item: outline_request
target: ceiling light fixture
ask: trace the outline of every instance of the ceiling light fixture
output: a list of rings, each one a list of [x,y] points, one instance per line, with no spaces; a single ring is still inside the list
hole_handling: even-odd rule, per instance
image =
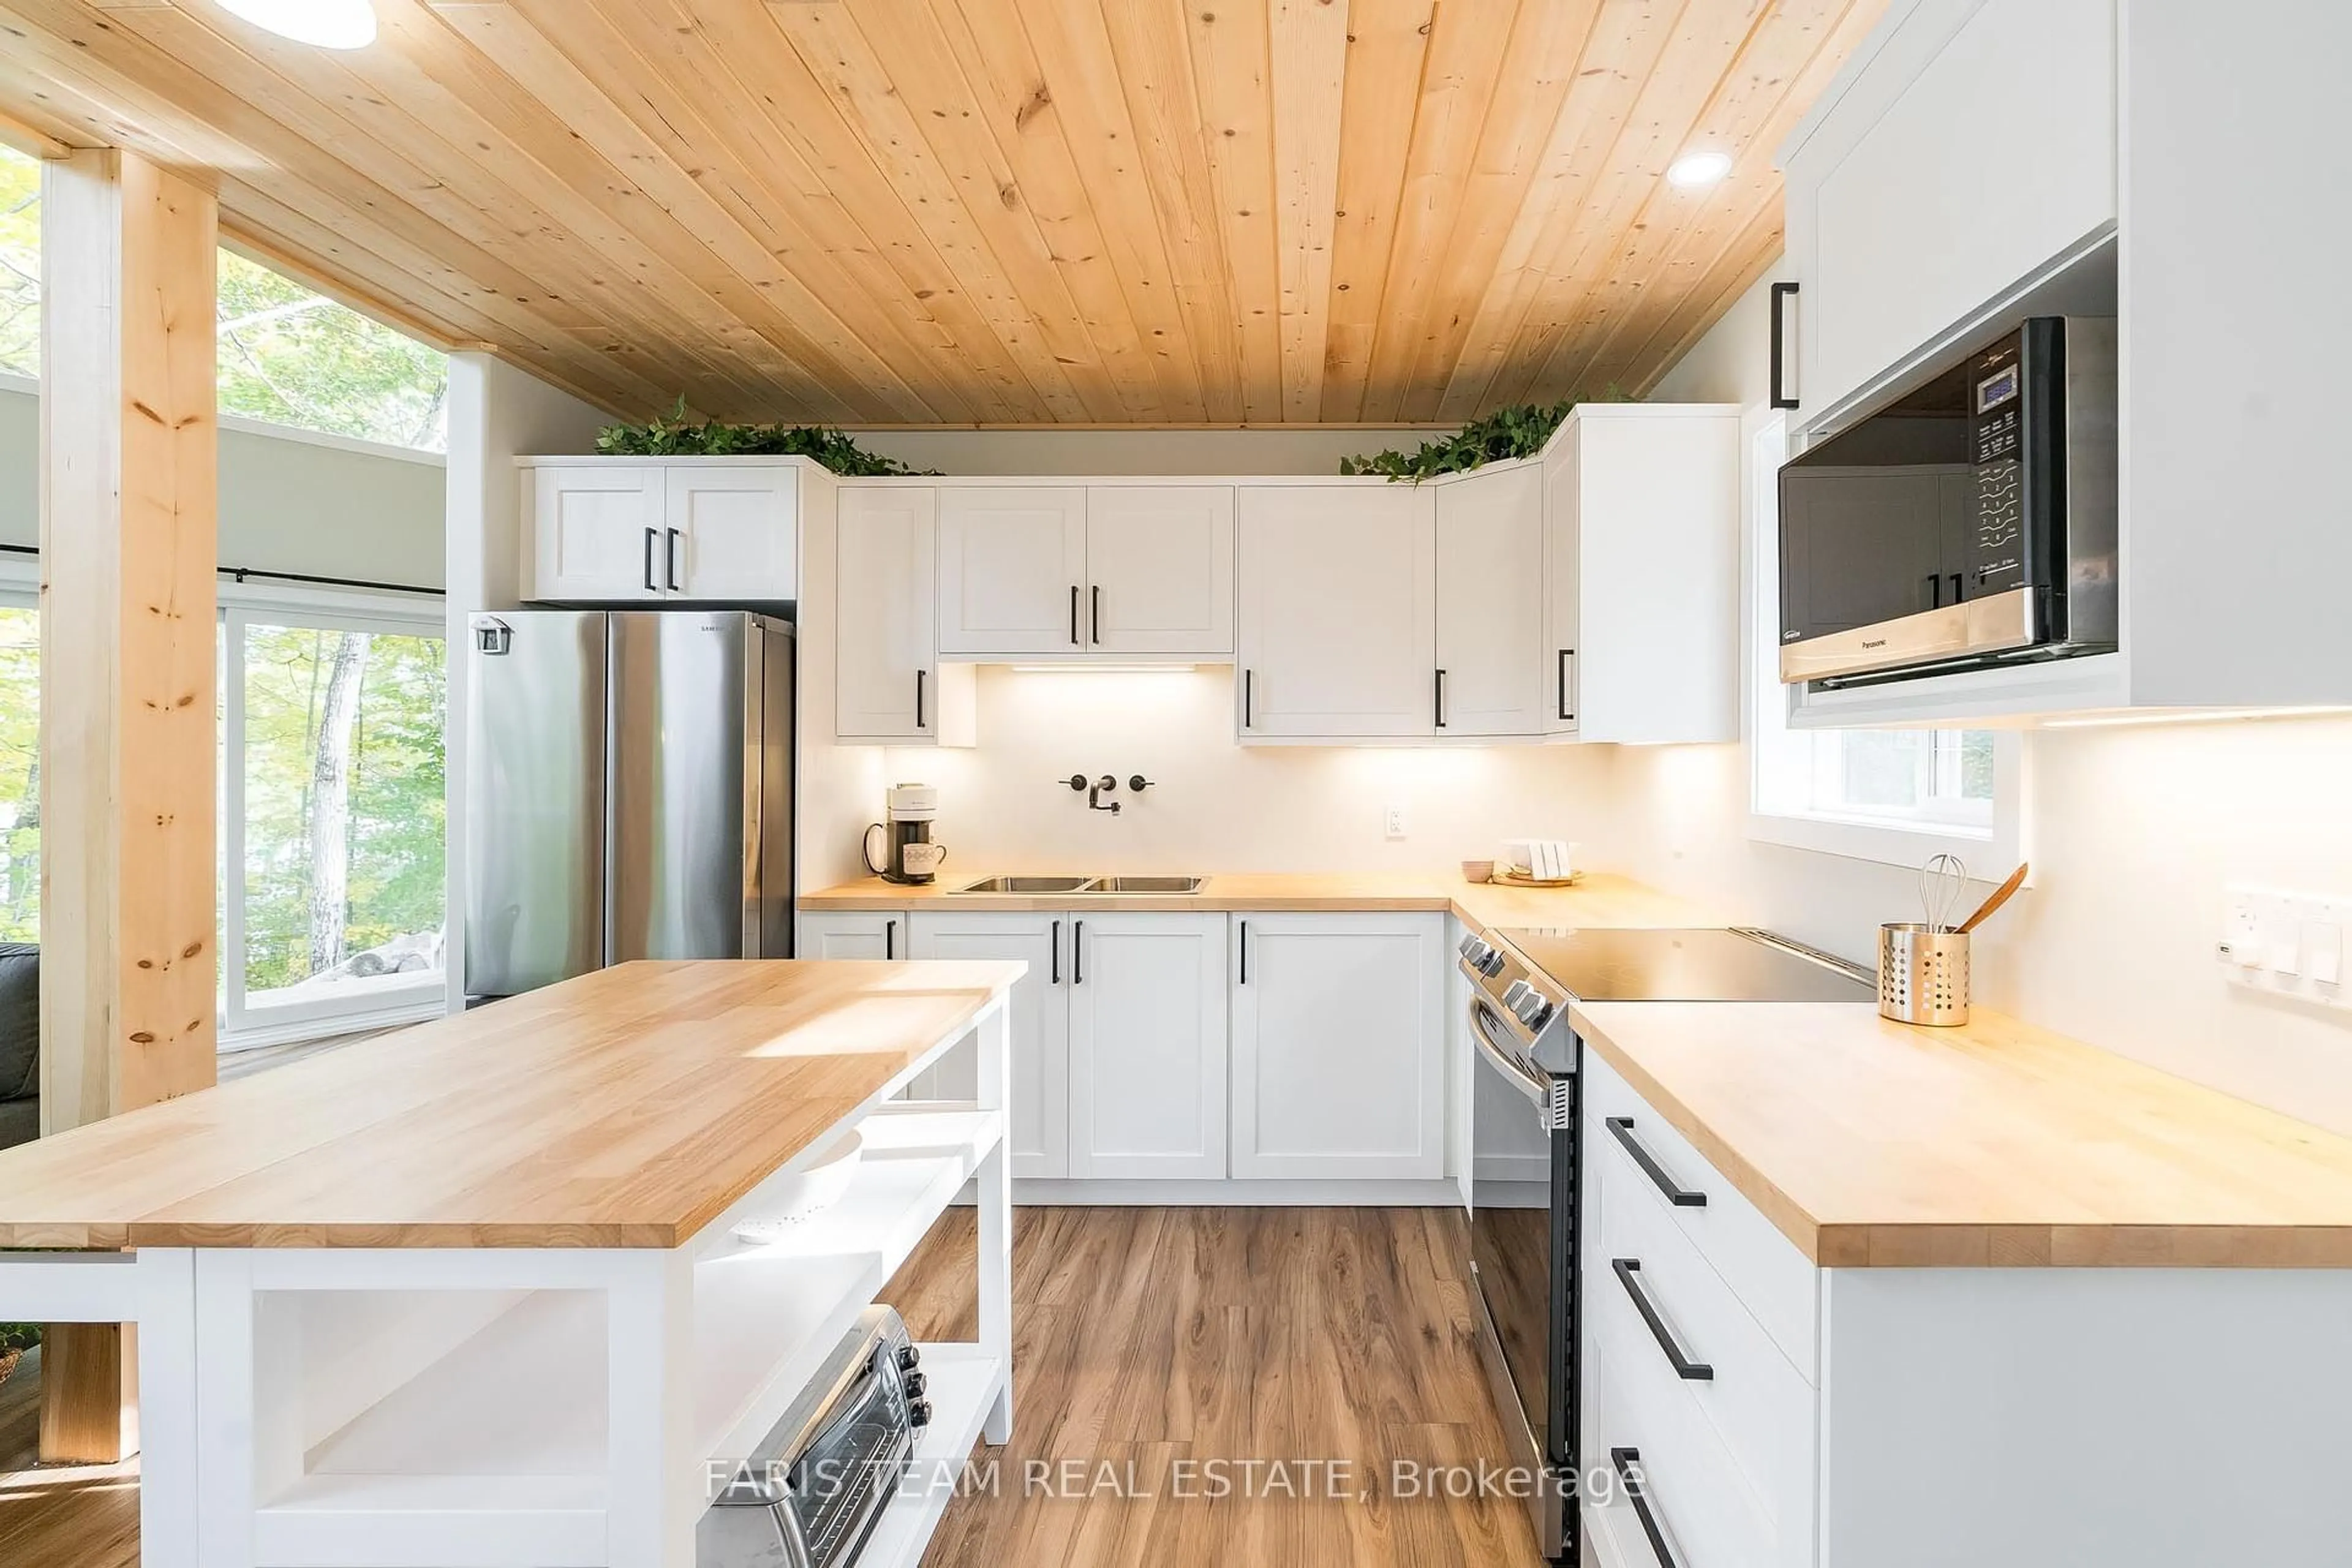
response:
[[[342,50],[362,48],[376,40],[377,24],[371,0],[218,0],[224,10],[271,33],[307,45]]]
[[[1696,188],[1713,184],[1726,176],[1733,166],[1730,155],[1718,152],[1698,152],[1686,154],[1674,162],[1668,168],[1666,176],[1670,184],[1682,188]]]

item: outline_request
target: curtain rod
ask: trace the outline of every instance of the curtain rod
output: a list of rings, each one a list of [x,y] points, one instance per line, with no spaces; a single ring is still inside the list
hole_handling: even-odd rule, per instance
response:
[[[257,578],[273,581],[446,597],[446,590],[415,585],[312,574],[276,572],[255,568],[225,566],[215,569],[218,575],[229,577],[239,583]],[[13,543],[0,543],[0,552],[34,556],[40,554],[37,547]]]

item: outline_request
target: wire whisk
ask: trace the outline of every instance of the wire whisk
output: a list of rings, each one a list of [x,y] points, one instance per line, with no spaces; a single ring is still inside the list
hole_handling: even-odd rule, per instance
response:
[[[1954,930],[1952,921],[1965,897],[1968,874],[1965,865],[1958,857],[1945,852],[1933,857],[1923,866],[1919,877],[1919,888],[1926,924],[1929,932],[1945,932]]]

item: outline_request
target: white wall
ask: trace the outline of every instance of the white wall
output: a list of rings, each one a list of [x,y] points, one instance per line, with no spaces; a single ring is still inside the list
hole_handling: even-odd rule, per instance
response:
[[[1411,449],[1456,426],[1351,429],[1291,428],[1117,430],[1006,429],[864,430],[852,432],[863,447],[920,469],[936,469],[946,475],[1335,475],[1340,458],[1393,448]]]
[[[1980,939],[1974,974],[1978,1001],[2340,1131],[2352,1133],[2352,1016],[2252,994],[2228,985],[2216,954],[2225,883],[2239,881],[2352,894],[2352,718],[2042,731],[2026,737],[2035,881]],[[1604,859],[1665,889],[1706,899],[1730,917],[1759,922],[1867,963],[1879,921],[1916,917],[1910,870],[1750,842],[1745,837],[1747,766],[1740,746],[1619,750],[1613,775],[1621,834]],[[1735,401],[1764,415],[1768,277],[1660,382],[1655,398]]]
[[[891,748],[860,822],[879,817],[883,782],[922,781],[941,787],[938,837],[949,846],[953,878],[1025,871],[1209,873],[1251,870],[1443,869],[1465,858],[1491,858],[1503,837],[1529,834],[1599,842],[1610,771],[1605,751],[1572,747],[1379,748],[1241,747],[1234,742],[1232,666],[1157,672],[1033,671],[992,665],[979,670],[976,748]],[[1090,812],[1067,778],[1109,773],[1120,779],[1121,813]],[[1391,804],[1407,808],[1407,837],[1385,839],[1383,812]],[[1139,772],[1154,783],[1139,799],[1126,784]]]
[[[519,602],[523,540],[520,477],[512,460],[517,455],[590,453],[597,429],[610,419],[604,412],[486,353],[458,353],[449,359],[446,561],[449,669],[447,685],[446,876],[448,894],[446,932],[450,1010],[463,1006],[463,889],[468,831],[464,805],[467,709],[465,676],[470,615],[481,609],[512,607]]]
[[[223,420],[219,458],[219,557],[224,565],[424,587],[443,585],[444,463],[437,454],[408,453],[232,418]],[[37,542],[38,403],[37,383],[0,375],[0,543],[32,545]]]

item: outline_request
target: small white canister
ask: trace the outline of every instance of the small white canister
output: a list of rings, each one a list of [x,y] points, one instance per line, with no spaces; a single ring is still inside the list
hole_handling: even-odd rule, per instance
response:
[[[1954,1027],[1968,1023],[1969,1013],[1970,938],[1967,932],[1917,922],[1891,922],[1881,925],[1878,975],[1878,1007],[1883,1017],[1906,1024]]]

